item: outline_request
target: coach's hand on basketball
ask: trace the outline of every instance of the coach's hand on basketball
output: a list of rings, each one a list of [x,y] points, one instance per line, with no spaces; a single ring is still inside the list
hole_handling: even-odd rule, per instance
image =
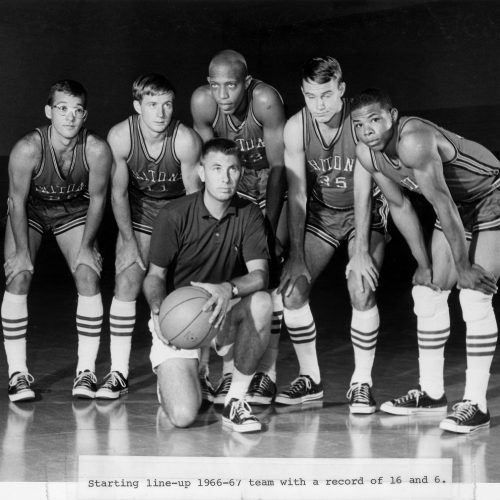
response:
[[[467,289],[465,288],[476,290],[488,294],[495,294],[497,291],[496,277],[478,264],[474,264],[461,271],[458,276],[457,289]]]
[[[435,291],[440,291],[440,288],[432,282],[433,277],[432,273],[432,269],[429,267],[422,267],[418,266],[413,276],[412,280],[412,284],[416,286],[418,285],[422,286],[426,286],[430,288]]]
[[[230,303],[232,296],[232,286],[227,282],[218,284],[191,282],[191,285],[201,288],[208,292],[211,296],[204,305],[202,309],[204,312],[213,310],[212,314],[208,320],[215,328],[219,328],[223,326],[226,316],[230,309]]]
[[[295,257],[290,257],[285,263],[281,275],[280,283],[277,290],[278,294],[284,292],[285,296],[289,296],[292,292],[297,280],[303,275],[310,285],[311,281],[311,276],[303,258]]]
[[[85,265],[91,268],[100,276],[102,269],[102,257],[99,252],[95,247],[86,247],[82,246],[79,251],[73,265],[71,269],[74,274],[79,265]]]
[[[136,264],[144,271],[146,271],[146,267],[142,258],[135,238],[133,238],[128,241],[124,242],[119,252],[117,252],[116,259],[115,271],[117,275],[134,264]]]
[[[29,272],[33,275],[34,268],[30,257],[29,252],[23,252],[19,253],[15,253],[12,257],[8,258],[4,264],[4,269],[6,277],[6,284],[8,284],[19,274],[23,272]]]
[[[368,283],[372,291],[375,292],[378,285],[379,272],[371,255],[367,252],[355,252],[346,266],[345,275],[348,280],[349,275],[352,271],[358,289],[363,293],[365,290],[364,282]]]

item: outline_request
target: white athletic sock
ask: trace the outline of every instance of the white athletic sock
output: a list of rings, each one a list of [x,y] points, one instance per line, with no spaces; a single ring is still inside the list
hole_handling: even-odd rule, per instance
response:
[[[380,321],[378,307],[375,306],[368,310],[362,311],[353,308],[352,312],[351,329],[351,339],[354,352],[354,356],[355,368],[350,383],[366,383],[372,386],[372,378],[371,374],[375,356]]]
[[[76,320],[78,335],[78,362],[76,372],[77,374],[85,370],[89,370],[95,373],[95,361],[98,353],[103,316],[103,308],[101,294],[99,293],[93,296],[85,296],[79,295],[78,300]]]
[[[316,350],[316,327],[308,302],[302,308],[292,310],[284,307],[284,320],[290,335],[299,363],[300,369],[299,373],[303,375],[309,375],[315,383],[319,383],[321,379]]]
[[[9,379],[14,372],[28,372],[26,358],[26,335],[28,322],[27,301],[27,295],[18,295],[5,291],[3,301],[1,307],[1,312],[4,342],[8,366]]]
[[[252,379],[254,374],[246,375],[241,373],[235,366],[232,371],[233,375],[230,387],[228,392],[225,398],[225,405],[227,405],[231,399],[235,398],[238,400],[243,400],[248,390],[249,385]]]
[[[111,364],[111,371],[118,371],[122,373],[125,378],[128,378],[129,370],[129,363],[131,348],[132,338],[136,317],[136,301],[125,302],[113,297],[110,312],[110,342]]]

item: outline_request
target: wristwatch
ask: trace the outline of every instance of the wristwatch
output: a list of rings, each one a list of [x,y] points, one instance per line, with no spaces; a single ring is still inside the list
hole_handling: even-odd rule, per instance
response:
[[[239,291],[237,287],[234,282],[230,281],[228,282],[231,286],[231,290],[232,294],[231,298],[234,298],[238,296]]]

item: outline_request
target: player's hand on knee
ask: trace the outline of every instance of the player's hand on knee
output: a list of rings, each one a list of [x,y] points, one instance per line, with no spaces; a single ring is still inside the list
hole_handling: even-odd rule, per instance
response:
[[[352,273],[358,290],[364,293],[365,289],[364,280],[368,284],[372,291],[375,291],[378,285],[379,272],[373,259],[368,252],[355,252],[346,267],[345,275],[348,280],[350,273]]]
[[[496,283],[497,279],[493,274],[477,264],[472,264],[471,266],[459,273],[457,284],[457,289],[467,289],[465,288],[476,290],[488,294],[495,294],[497,291],[497,285]]]
[[[281,273],[280,283],[277,290],[277,293],[283,293],[288,297],[292,292],[296,282],[301,276],[305,277],[309,284],[311,283],[311,276],[307,267],[303,259],[294,257],[290,257],[286,262]]]
[[[135,264],[136,264],[144,271],[146,271],[146,267],[142,258],[135,238],[134,238],[123,244],[123,245],[117,253],[116,260],[115,271],[117,275],[124,271],[126,269]]]
[[[33,274],[34,268],[30,256],[28,252],[23,252],[21,253],[17,253],[13,256],[7,259],[4,265],[4,269],[6,277],[6,284],[10,284],[15,277],[19,274],[23,272],[28,272]]]
[[[86,265],[92,269],[100,276],[102,269],[102,257],[98,250],[94,247],[90,248],[85,247],[81,247],[71,269],[73,273],[76,271],[79,265]]]
[[[213,310],[212,314],[209,319],[209,323],[214,325],[215,328],[219,328],[223,326],[225,318],[230,309],[230,303],[232,296],[232,288],[231,284],[227,282],[218,284],[195,282],[191,282],[191,285],[202,288],[208,292],[211,296],[204,305],[202,309],[204,312]]]
[[[420,285],[421,286],[426,286],[430,288],[435,291],[441,291],[439,286],[438,286],[432,282],[433,276],[431,267],[425,267],[425,268],[418,266],[413,276],[412,281],[412,285],[416,286]]]

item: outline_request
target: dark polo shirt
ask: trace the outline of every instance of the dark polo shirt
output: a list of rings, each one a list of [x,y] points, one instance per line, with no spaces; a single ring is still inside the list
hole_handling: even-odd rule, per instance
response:
[[[219,221],[209,213],[203,201],[203,191],[174,200],[160,210],[154,224],[150,247],[150,262],[162,268],[167,268],[167,290],[187,285],[192,281],[219,283],[247,273],[245,262],[257,259],[269,259],[264,221],[261,211],[255,204],[234,196],[224,216]]]

